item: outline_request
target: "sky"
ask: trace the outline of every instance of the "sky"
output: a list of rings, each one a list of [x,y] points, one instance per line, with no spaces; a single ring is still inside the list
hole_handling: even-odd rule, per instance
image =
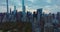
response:
[[[35,11],[40,8],[43,8],[43,12],[47,13],[51,13],[49,12],[54,13],[60,12],[60,0],[24,0],[25,2],[26,11],[30,11],[31,12]],[[14,9],[14,4],[16,6],[18,11],[22,11],[22,0],[8,0],[9,4],[9,10],[11,7],[12,12]],[[0,12],[6,12],[7,11],[6,8],[6,0],[0,0]]]

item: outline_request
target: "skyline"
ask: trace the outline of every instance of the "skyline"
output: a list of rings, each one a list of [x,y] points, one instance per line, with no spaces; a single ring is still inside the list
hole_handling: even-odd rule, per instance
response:
[[[49,13],[49,12],[53,13],[60,12],[59,9],[60,11],[60,3],[59,5],[60,1],[60,0],[44,0],[46,1],[42,0],[25,0],[26,12],[28,10],[32,12],[35,11],[40,8],[43,8],[43,10],[45,13]],[[9,10],[11,8],[13,12],[14,8],[14,4],[16,6],[18,11],[22,11],[22,1],[20,0],[14,0],[16,1],[12,0],[8,0],[9,4]],[[0,12],[6,12],[6,0],[0,0]]]

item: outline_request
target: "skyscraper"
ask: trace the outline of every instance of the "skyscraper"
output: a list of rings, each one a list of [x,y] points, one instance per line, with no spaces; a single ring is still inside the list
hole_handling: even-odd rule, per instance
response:
[[[6,0],[7,9],[7,13],[6,18],[9,19],[9,9],[8,4],[8,0]]]
[[[25,9],[24,0],[22,0],[22,11],[25,12]]]
[[[41,32],[40,24],[42,13],[42,8],[38,9],[37,10],[37,22],[36,22],[38,26],[38,28],[39,30],[37,31]]]
[[[8,10],[9,10],[8,5],[8,0],[6,0],[7,5],[7,15],[9,11]]]
[[[14,6],[14,10],[16,10],[16,6]]]
[[[12,11],[11,12],[11,7],[10,10],[10,15]]]
[[[34,23],[32,24],[33,26],[33,31],[36,32],[40,32],[41,28],[40,30],[40,21],[42,14],[42,9],[40,8],[41,9],[37,9],[37,16],[36,14],[33,16],[38,18],[36,20],[34,17]]]
[[[22,0],[22,5],[23,17],[24,20],[21,21],[26,21],[25,17],[26,19],[25,9],[24,0]]]
[[[16,14],[16,6],[14,6],[14,14]]]

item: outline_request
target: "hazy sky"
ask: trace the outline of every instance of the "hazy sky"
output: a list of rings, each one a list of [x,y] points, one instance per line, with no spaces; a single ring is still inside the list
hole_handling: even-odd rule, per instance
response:
[[[43,8],[43,12],[47,13],[51,13],[49,12],[53,13],[60,12],[60,0],[25,0],[26,12],[27,10],[32,12],[35,11],[37,10],[35,9],[42,8]],[[11,8],[13,12],[14,6],[15,4],[16,6],[18,11],[21,11],[22,7],[21,2],[22,4],[22,0],[8,0],[9,2],[9,8]],[[0,0],[0,12],[6,12],[6,0]]]

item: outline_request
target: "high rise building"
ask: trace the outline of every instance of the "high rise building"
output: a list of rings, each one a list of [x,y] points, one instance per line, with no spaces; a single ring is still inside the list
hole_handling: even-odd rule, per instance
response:
[[[51,13],[49,13],[48,16],[48,22],[51,23],[52,23],[53,18]]]
[[[25,9],[24,0],[22,0],[22,8],[23,14],[25,11]]]
[[[57,13],[56,17],[60,24],[60,12],[57,12]]]
[[[14,6],[14,14],[16,14],[17,10],[16,11],[16,6]]]
[[[10,9],[10,15],[12,12],[10,7]]]
[[[16,10],[16,6],[14,6],[14,10]]]
[[[34,10],[33,14],[33,18],[32,25],[32,32],[37,32],[36,29],[37,31],[36,25],[37,27],[37,22],[36,24],[37,20],[37,14]]]
[[[37,19],[34,20],[34,29],[32,29],[36,32],[40,32],[41,28],[40,30],[40,19],[42,15],[42,8],[38,9],[37,10]]]
[[[7,6],[7,15],[9,11],[8,12],[9,9],[8,4],[8,0],[6,0]]]
[[[44,32],[54,32],[54,28],[52,24],[53,17],[51,13],[49,13],[45,19],[46,23],[45,21],[44,28]],[[47,20],[47,21],[46,22],[46,20]]]
[[[54,32],[54,29],[52,24],[50,23],[46,23],[44,26],[44,32]]]
[[[25,12],[26,8],[25,10],[24,0],[22,0],[22,6],[23,16],[22,21],[27,21],[26,20],[25,17],[26,19],[26,13]],[[23,19],[24,19],[25,20],[23,20]]]
[[[52,14],[52,18],[54,19],[55,18],[55,14]]]
[[[39,22],[42,15],[42,8],[38,9],[37,10],[37,18]]]
[[[41,32],[42,31],[40,25],[42,14],[42,8],[38,9],[37,10],[37,22],[39,27],[37,28],[39,28],[39,32]]]
[[[42,8],[38,9],[37,8],[37,13],[38,13],[42,14]]]
[[[8,0],[6,0],[7,8],[7,14],[6,16],[8,19],[9,15],[9,9],[8,4]]]
[[[44,32],[44,27],[45,21],[44,17],[45,19],[45,14],[43,12],[42,15],[40,19],[40,26],[41,32]]]

